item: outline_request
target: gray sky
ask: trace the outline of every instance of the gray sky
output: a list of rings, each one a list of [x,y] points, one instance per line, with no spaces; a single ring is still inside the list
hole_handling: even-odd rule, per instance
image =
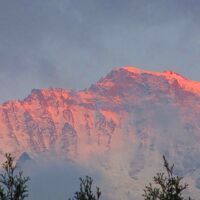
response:
[[[173,70],[191,79],[200,80],[200,1],[198,0],[31,0],[0,0],[0,102],[15,98],[23,98],[29,93],[32,88],[55,87],[78,89],[84,89],[97,80],[109,72],[113,67],[117,66],[130,65],[139,67],[143,69],[158,70]]]

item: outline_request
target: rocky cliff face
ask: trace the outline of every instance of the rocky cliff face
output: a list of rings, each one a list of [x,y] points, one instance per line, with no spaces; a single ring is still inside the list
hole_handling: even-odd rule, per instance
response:
[[[191,177],[191,181],[196,180],[193,176],[199,173],[200,167],[200,83],[188,80],[180,75],[170,71],[162,72],[154,72],[142,70],[131,67],[122,67],[124,68],[115,69],[88,89],[76,92],[53,88],[49,89],[34,89],[28,97],[21,101],[8,101],[0,106],[0,151],[1,155],[5,152],[11,152],[18,156],[24,152],[36,157],[42,153],[49,155],[53,155],[73,160],[83,161],[91,158],[91,156],[98,155],[111,156],[105,158],[106,168],[110,169],[109,173],[117,171],[123,175],[128,177],[129,181],[136,181],[145,179],[149,171],[154,171],[155,166],[159,166],[161,155],[165,155],[175,162],[177,173]],[[122,174],[123,168],[127,174]]]

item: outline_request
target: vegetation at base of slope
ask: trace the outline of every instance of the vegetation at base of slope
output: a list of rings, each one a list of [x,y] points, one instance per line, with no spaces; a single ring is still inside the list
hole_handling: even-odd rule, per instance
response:
[[[14,158],[11,154],[7,153],[8,154],[5,154],[6,161],[2,164],[3,170],[3,171],[0,175],[0,200],[24,200],[27,196],[28,198],[28,189],[27,182],[29,181],[29,177],[25,177],[23,176],[23,172],[21,171],[17,173],[16,169],[17,169],[16,163],[15,165],[14,162]]]
[[[145,187],[143,196],[144,200],[186,200],[183,196],[183,192],[189,187],[187,183],[182,184],[183,177],[178,176],[174,175],[174,165],[170,166],[165,156],[163,156],[165,173],[163,172],[158,172],[153,178],[153,184],[151,183]],[[14,161],[15,158],[9,153],[5,154],[6,161],[2,165],[3,171],[0,175],[0,200],[25,200],[28,196],[28,188],[27,183],[31,178],[23,176],[23,171],[18,172],[16,171],[17,167]],[[67,200],[100,200],[101,194],[99,187],[93,190],[93,179],[87,175],[85,178],[80,178],[80,184],[79,191],[75,192],[73,197]],[[188,200],[192,200],[189,196]]]
[[[80,178],[80,190],[74,193],[74,195],[72,199],[71,198],[68,200],[99,200],[101,195],[101,193],[99,187],[96,187],[96,191],[94,193],[92,189],[93,179],[91,177],[87,176],[84,178]]]
[[[185,198],[183,196],[183,191],[188,188],[188,184],[184,183],[183,185],[181,182],[183,178],[184,177],[176,176],[175,176],[173,171],[174,167],[174,165],[170,166],[168,162],[165,157],[164,155],[163,157],[164,163],[164,167],[166,171],[166,173],[160,173],[160,172],[156,174],[153,179],[154,183],[154,186],[151,182],[148,186],[145,187],[143,196],[144,198],[144,200],[185,200]],[[190,199],[192,198],[188,197],[189,200],[192,200]]]

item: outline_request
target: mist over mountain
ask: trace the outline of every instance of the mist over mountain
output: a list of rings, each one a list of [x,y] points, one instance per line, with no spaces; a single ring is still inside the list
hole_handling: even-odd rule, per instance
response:
[[[147,71],[132,67],[126,66],[115,69],[85,90],[78,91],[66,90],[60,88],[38,89],[33,89],[29,95],[23,100],[6,102],[0,105],[0,154],[2,159],[5,152],[10,152],[17,156],[26,170],[32,174],[34,183],[37,183],[38,174],[44,171],[44,180],[60,178],[64,176],[66,168],[66,177],[78,177],[88,173],[97,177],[98,182],[109,199],[140,199],[144,186],[161,166],[163,154],[171,161],[175,163],[176,174],[185,176],[191,187],[191,192],[198,197],[200,193],[199,186],[200,162],[200,83],[188,79],[172,71],[159,72]],[[63,179],[62,189],[67,188],[72,178],[67,181]],[[27,167],[30,160],[34,160],[31,168]],[[50,200],[54,198],[50,195],[42,198]],[[41,160],[44,165],[37,167]],[[51,176],[46,175],[48,171]]]

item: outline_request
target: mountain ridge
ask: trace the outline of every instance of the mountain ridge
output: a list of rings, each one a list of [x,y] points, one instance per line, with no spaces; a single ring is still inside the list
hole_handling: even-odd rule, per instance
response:
[[[124,71],[129,72],[133,74],[137,74],[139,75],[143,74],[147,74],[151,75],[164,77],[169,80],[172,79],[177,80],[179,84],[181,81],[186,81],[186,84],[181,84],[179,85],[183,86],[183,89],[189,90],[193,92],[197,91],[197,94],[200,95],[200,82],[198,81],[190,80],[175,72],[176,71],[168,70],[160,72],[149,70],[144,70],[136,67],[128,66],[125,66],[121,67],[115,67],[108,75],[112,73],[113,72],[117,72]],[[49,88],[32,89],[30,94],[39,91],[45,91],[43,92],[50,90],[50,91],[52,90],[57,91],[55,90],[65,93],[77,93],[89,90],[87,89],[75,90],[60,88],[49,87]],[[21,100],[20,99],[10,100],[4,102],[0,104],[0,106],[6,104],[11,101],[14,102],[20,102],[25,100],[29,95],[28,96]],[[105,76],[98,81],[97,80],[96,84],[105,78]],[[89,89],[91,87],[90,85]]]
[[[107,75],[99,80],[98,82],[92,85],[87,89],[78,91],[68,90],[59,88],[39,89],[33,89],[29,95],[23,100],[8,101],[0,105],[1,116],[1,121],[6,121],[7,132],[14,133],[17,131],[17,126],[15,123],[15,131],[12,125],[12,120],[8,120],[11,115],[16,124],[17,118],[15,114],[18,110],[23,113],[24,116],[19,116],[25,125],[28,119],[37,126],[41,116],[37,116],[37,111],[39,112],[43,111],[42,115],[45,116],[50,116],[47,123],[59,124],[59,122],[67,119],[69,127],[73,128],[73,115],[69,107],[83,109],[87,113],[87,109],[93,112],[100,110],[101,115],[104,112],[103,117],[109,119],[114,122],[119,123],[117,118],[118,112],[130,113],[126,104],[130,104],[133,99],[135,104],[139,104],[144,101],[151,102],[156,102],[167,101],[173,104],[187,105],[200,97],[200,83],[193,81],[191,81],[172,71],[158,72],[143,70],[129,66],[125,66],[121,68],[116,68]],[[58,112],[64,112],[57,120],[55,117]],[[50,131],[55,131],[53,124]],[[13,135],[16,139],[16,144],[18,144],[17,137]],[[48,128],[43,127],[44,131],[48,130]],[[95,124],[90,122],[91,126]],[[27,137],[28,133],[23,136]],[[199,107],[196,104],[195,107]],[[36,132],[41,130],[38,129]]]
[[[196,174],[200,174],[200,149],[199,145],[200,141],[200,87],[198,82],[191,81],[171,71],[163,72],[151,72],[129,67],[118,68],[113,70],[87,89],[78,91],[66,90],[58,88],[42,89],[33,89],[31,93],[23,100],[6,102],[0,105],[0,157],[6,152],[10,152],[19,157],[23,152],[27,152],[30,157],[36,160],[41,156],[51,159],[53,155],[62,159],[71,160],[82,165],[92,166],[97,169],[101,170],[108,179],[118,188],[120,184],[117,180],[122,180],[122,173],[125,178],[124,187],[128,184],[131,188],[129,192],[125,189],[121,191],[122,199],[126,193],[130,192],[137,185],[141,186],[147,177],[151,175],[158,165],[158,159],[165,155],[175,162],[177,174],[183,175],[189,178],[194,186],[198,183]],[[199,194],[198,188],[195,194]]]

